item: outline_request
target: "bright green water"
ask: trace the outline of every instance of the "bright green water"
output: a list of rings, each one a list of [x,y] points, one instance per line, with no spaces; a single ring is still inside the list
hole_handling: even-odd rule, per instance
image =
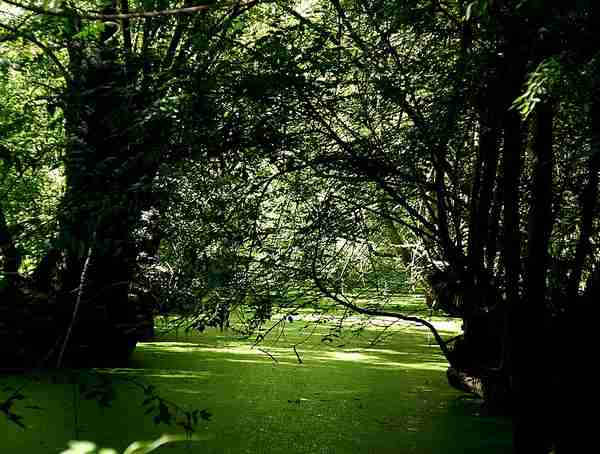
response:
[[[202,335],[168,335],[154,342],[139,344],[129,368],[106,371],[116,377],[136,377],[156,386],[160,395],[188,408],[208,409],[214,416],[210,422],[202,423],[199,431],[213,433],[214,439],[190,446],[173,445],[158,449],[156,453],[420,453],[480,453],[497,454],[510,452],[510,424],[506,420],[480,415],[479,402],[451,389],[445,381],[445,363],[424,331],[407,325],[388,330],[392,334],[373,347],[367,345],[375,330],[358,338],[347,336],[330,343],[320,341],[327,328],[320,325],[315,334],[296,348],[304,361],[299,365],[291,345],[300,342],[312,328],[302,329],[304,322],[296,320],[275,344],[267,342],[259,346],[276,358],[276,363],[265,353],[231,334],[212,331]],[[134,386],[124,383],[117,385],[117,398],[109,409],[99,409],[95,402],[78,399],[65,374],[46,373],[36,376],[0,376],[0,385],[24,385],[25,400],[18,403],[15,410],[24,417],[28,430],[20,429],[0,415],[0,453],[58,453],[79,431],[80,439],[94,440],[102,445],[122,449],[133,440],[158,438],[162,433],[178,433],[180,429],[154,425],[150,416],[145,416],[140,405],[144,397]],[[438,324],[449,332],[457,326]],[[26,406],[40,406],[41,410]]]

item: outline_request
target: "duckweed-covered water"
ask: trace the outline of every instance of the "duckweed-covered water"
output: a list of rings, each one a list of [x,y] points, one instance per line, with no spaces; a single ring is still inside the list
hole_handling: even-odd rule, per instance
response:
[[[99,408],[97,402],[82,399],[72,381],[80,371],[2,376],[0,382],[5,388],[0,395],[0,402],[11,392],[8,388],[21,387],[25,399],[14,404],[14,411],[22,416],[27,429],[23,430],[0,415],[0,453],[57,453],[66,447],[67,441],[76,438],[96,441],[99,445],[123,450],[133,440],[154,439],[164,433],[182,433],[181,428],[153,424],[152,415],[145,415],[141,403],[145,399],[141,389],[126,380],[130,378],[155,386],[159,395],[188,409],[206,409],[213,415],[210,421],[199,423],[198,433],[213,435],[210,440],[190,444],[180,443],[159,448],[157,453],[431,453],[478,453],[497,454],[510,452],[510,423],[504,419],[481,415],[479,402],[450,388],[445,379],[446,365],[426,331],[409,324],[396,324],[373,345],[378,331],[366,329],[360,337],[349,332],[323,340],[329,329],[326,325],[306,326],[305,320],[296,318],[292,323],[287,322],[284,330],[274,329],[266,341],[254,347],[251,339],[243,340],[228,332],[211,331],[201,334],[170,333],[150,342],[139,344],[129,367],[102,371],[112,378],[116,395],[109,408]],[[438,325],[449,335],[457,326],[439,321]]]

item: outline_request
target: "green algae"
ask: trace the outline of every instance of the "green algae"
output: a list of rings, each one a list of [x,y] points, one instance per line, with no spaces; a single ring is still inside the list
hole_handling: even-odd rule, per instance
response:
[[[444,379],[446,365],[426,330],[410,324],[396,324],[387,336],[371,346],[377,332],[366,330],[360,337],[341,331],[334,344],[322,340],[329,331],[326,325],[316,331],[297,317],[294,323],[287,323],[284,330],[255,345],[251,339],[239,339],[233,332],[171,333],[151,342],[139,344],[128,367],[100,371],[114,378],[116,397],[109,408],[99,408],[96,402],[81,399],[70,382],[70,372],[47,372],[34,375],[2,376],[0,383],[22,387],[27,398],[16,407],[28,428],[24,431],[0,417],[0,453],[55,453],[66,447],[67,441],[76,438],[94,441],[100,445],[122,449],[134,440],[156,438],[162,434],[182,432],[180,428],[154,425],[141,406],[144,396],[140,389],[123,379],[133,378],[156,386],[158,394],[186,408],[208,409],[213,415],[211,421],[200,423],[197,431],[214,435],[211,440],[192,444],[181,443],[162,447],[155,452],[242,453],[487,453],[511,453],[509,420],[481,415],[479,402],[450,388]],[[440,319],[438,323],[448,334],[459,327]]]

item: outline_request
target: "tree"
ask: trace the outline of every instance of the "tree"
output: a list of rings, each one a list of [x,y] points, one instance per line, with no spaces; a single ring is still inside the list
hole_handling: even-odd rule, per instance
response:
[[[191,148],[179,141],[184,130],[179,114],[180,104],[197,107],[200,95],[188,103],[180,86],[192,77],[207,79],[212,65],[235,30],[236,21],[254,6],[255,2],[210,7],[202,6],[174,11],[129,13],[129,2],[103,4],[100,14],[86,12],[87,2],[57,10],[47,10],[14,2],[7,2],[19,8],[12,19],[8,18],[2,25],[7,38],[39,47],[39,54],[53,65],[54,74],[62,78],[63,92],[48,90],[55,106],[60,108],[65,131],[63,160],[65,179],[65,191],[59,211],[57,237],[33,276],[35,289],[56,303],[56,309],[43,309],[43,317],[53,313],[63,350],[74,327],[74,345],[82,335],[94,344],[110,343],[109,354],[119,356],[131,349],[138,334],[126,335],[116,325],[135,323],[137,309],[128,304],[130,285],[136,272],[137,248],[134,239],[134,231],[144,212],[159,204],[153,193],[153,182],[160,168],[190,155]],[[33,349],[46,349],[48,329],[42,331]],[[12,238],[2,240],[9,266]],[[78,315],[82,294],[86,301]],[[37,337],[29,329],[25,337]],[[52,36],[37,37],[50,31],[54,32]],[[11,297],[10,301],[15,305],[19,298]],[[28,351],[21,356],[36,355]]]

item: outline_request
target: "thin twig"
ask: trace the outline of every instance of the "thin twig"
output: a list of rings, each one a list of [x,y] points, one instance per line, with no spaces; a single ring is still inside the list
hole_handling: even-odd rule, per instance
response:
[[[270,357],[272,361],[278,364],[279,362],[272,354],[265,350],[259,347],[257,347],[257,351],[258,350]]]
[[[296,345],[293,345],[293,349],[299,363],[299,364],[303,364],[303,362],[296,348]]]
[[[72,333],[73,328],[75,323],[83,293],[83,289],[87,274],[87,272],[90,262],[92,254],[92,248],[91,245],[88,249],[87,256],[81,273],[80,280],[77,297],[70,324],[58,357],[56,367],[60,368],[67,345]]]

